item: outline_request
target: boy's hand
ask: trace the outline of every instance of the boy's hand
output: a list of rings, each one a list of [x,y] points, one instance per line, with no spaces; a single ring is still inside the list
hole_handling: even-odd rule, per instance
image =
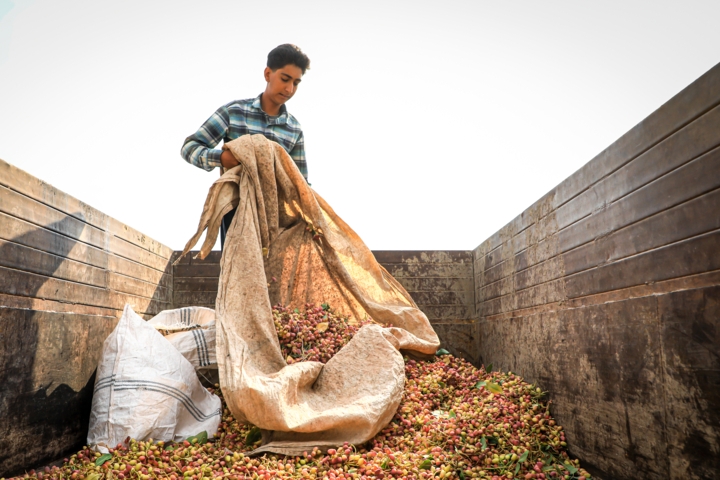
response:
[[[224,150],[221,155],[221,163],[225,169],[229,169],[240,164],[235,158],[233,154],[228,150]]]

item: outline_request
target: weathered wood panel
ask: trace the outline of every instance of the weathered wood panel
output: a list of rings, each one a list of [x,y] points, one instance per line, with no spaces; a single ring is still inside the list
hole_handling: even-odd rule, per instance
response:
[[[474,250],[475,299],[478,318],[478,359],[518,372],[550,391],[555,415],[565,427],[572,452],[602,479],[685,479],[714,478],[720,475],[719,453],[720,367],[718,363],[720,302],[720,116],[720,68],[719,64]]]
[[[479,361],[505,371],[513,371],[550,392],[555,417],[565,429],[572,452],[579,457],[590,471],[601,472],[601,478],[665,478],[668,466],[663,460],[667,445],[664,441],[664,411],[663,396],[658,394],[662,387],[662,364],[660,350],[660,336],[656,301],[652,296],[604,305],[554,311],[499,321],[479,323],[480,352]],[[623,318],[624,322],[615,322],[615,318]]]
[[[377,251],[373,253],[382,266],[402,284],[431,322],[451,322],[466,323],[473,321],[475,299],[473,269],[473,257],[471,251]],[[203,260],[191,258],[198,252],[191,252],[173,267],[174,293],[173,300],[175,307],[193,305],[214,305],[220,270],[221,252],[213,252]],[[177,258],[177,251],[173,258]]]
[[[49,184],[0,159],[0,184],[42,204],[46,205],[65,213],[102,230],[106,230],[116,236],[165,258],[169,259],[173,252],[170,248],[105,214],[77,199],[53,187]]]
[[[717,478],[720,467],[720,457],[718,450],[720,443],[720,350],[720,287],[705,288],[672,293],[658,297],[658,310],[660,318],[662,348],[665,370],[664,392],[668,407],[666,412],[669,462],[673,478]]]
[[[0,442],[0,476],[19,472],[21,468],[56,459],[85,441],[93,384],[93,376],[104,341],[114,326],[125,304],[129,302],[145,319],[172,306],[172,271],[169,261],[172,252],[169,248],[24,172],[0,160],[0,430],[4,433]]]
[[[510,236],[505,243],[487,255],[486,264],[486,283],[490,283],[550,260],[555,256],[572,250],[589,242],[601,240],[611,233],[718,188],[720,181],[716,173],[720,168],[720,149],[716,148],[720,140],[715,141],[709,132],[715,132],[720,125],[720,107],[712,110],[708,115],[713,115],[713,121],[709,123],[702,117],[668,139],[680,144],[667,147],[663,142],[603,180],[572,201],[529,226],[523,233]],[[569,214],[560,210],[569,208],[580,202],[579,213]],[[516,255],[515,262],[508,262],[506,258]],[[527,248],[534,246],[533,237],[537,237],[537,248]],[[546,235],[557,232],[557,237]],[[646,169],[649,173],[641,174]]]
[[[562,255],[566,274],[574,274],[590,268],[671,244],[686,238],[695,236],[715,230],[720,229],[720,215],[709,215],[708,212],[720,212],[720,188],[655,215],[599,238],[595,242],[584,245]]]
[[[95,374],[101,350],[98,346],[115,327],[117,319],[113,317],[0,308],[0,430],[4,433],[0,438],[0,469],[3,475],[18,473],[31,466],[35,467],[54,460],[83,445],[86,437]]]

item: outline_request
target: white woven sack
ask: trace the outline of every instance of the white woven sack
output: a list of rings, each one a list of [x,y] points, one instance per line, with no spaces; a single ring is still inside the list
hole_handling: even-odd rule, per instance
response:
[[[165,335],[165,339],[169,341],[186,359],[198,369],[217,369],[217,364],[215,342],[215,310],[202,307],[187,307],[178,309],[164,311],[146,322],[151,325]]]
[[[116,328],[106,340],[97,372],[87,443],[100,451],[102,446],[113,447],[129,437],[139,440],[153,439],[167,441],[179,441],[206,430],[209,436],[216,434],[221,418],[221,399],[210,393],[200,384],[193,365],[169,342],[156,330],[126,305],[122,316]]]

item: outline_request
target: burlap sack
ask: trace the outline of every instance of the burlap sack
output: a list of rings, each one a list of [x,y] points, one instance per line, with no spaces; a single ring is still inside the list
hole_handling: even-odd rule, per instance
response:
[[[440,343],[428,320],[399,283],[381,267],[359,237],[306,182],[285,149],[261,135],[246,135],[225,145],[241,164],[225,173],[210,189],[197,232],[185,247],[185,254],[195,245],[205,228],[209,231],[198,257],[204,258],[215,243],[222,216],[237,205],[237,212],[226,239],[216,303],[217,355],[221,386],[230,409],[236,418],[253,424],[263,429],[263,446],[257,450],[296,455],[315,446],[326,448],[348,442],[358,445],[372,438],[393,418],[404,389],[404,364],[400,349],[432,355]],[[370,325],[362,328],[348,345],[324,365],[315,361],[288,365],[283,358],[272,318],[271,305],[277,303],[303,308],[305,303],[327,303],[337,310],[361,319],[367,316],[391,328]]]

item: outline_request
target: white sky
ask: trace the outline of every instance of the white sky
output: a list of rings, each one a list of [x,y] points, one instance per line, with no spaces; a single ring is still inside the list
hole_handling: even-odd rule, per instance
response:
[[[175,249],[181,249],[195,230],[209,185],[219,176],[188,165],[179,155],[182,143],[216,108],[232,100],[257,96],[266,87],[262,75],[268,51],[282,43],[296,43],[311,57],[311,67],[288,108],[304,126],[311,184],[373,249],[472,249],[698,77],[720,61],[720,2],[714,1],[361,1],[104,1],[0,0],[0,157]]]

